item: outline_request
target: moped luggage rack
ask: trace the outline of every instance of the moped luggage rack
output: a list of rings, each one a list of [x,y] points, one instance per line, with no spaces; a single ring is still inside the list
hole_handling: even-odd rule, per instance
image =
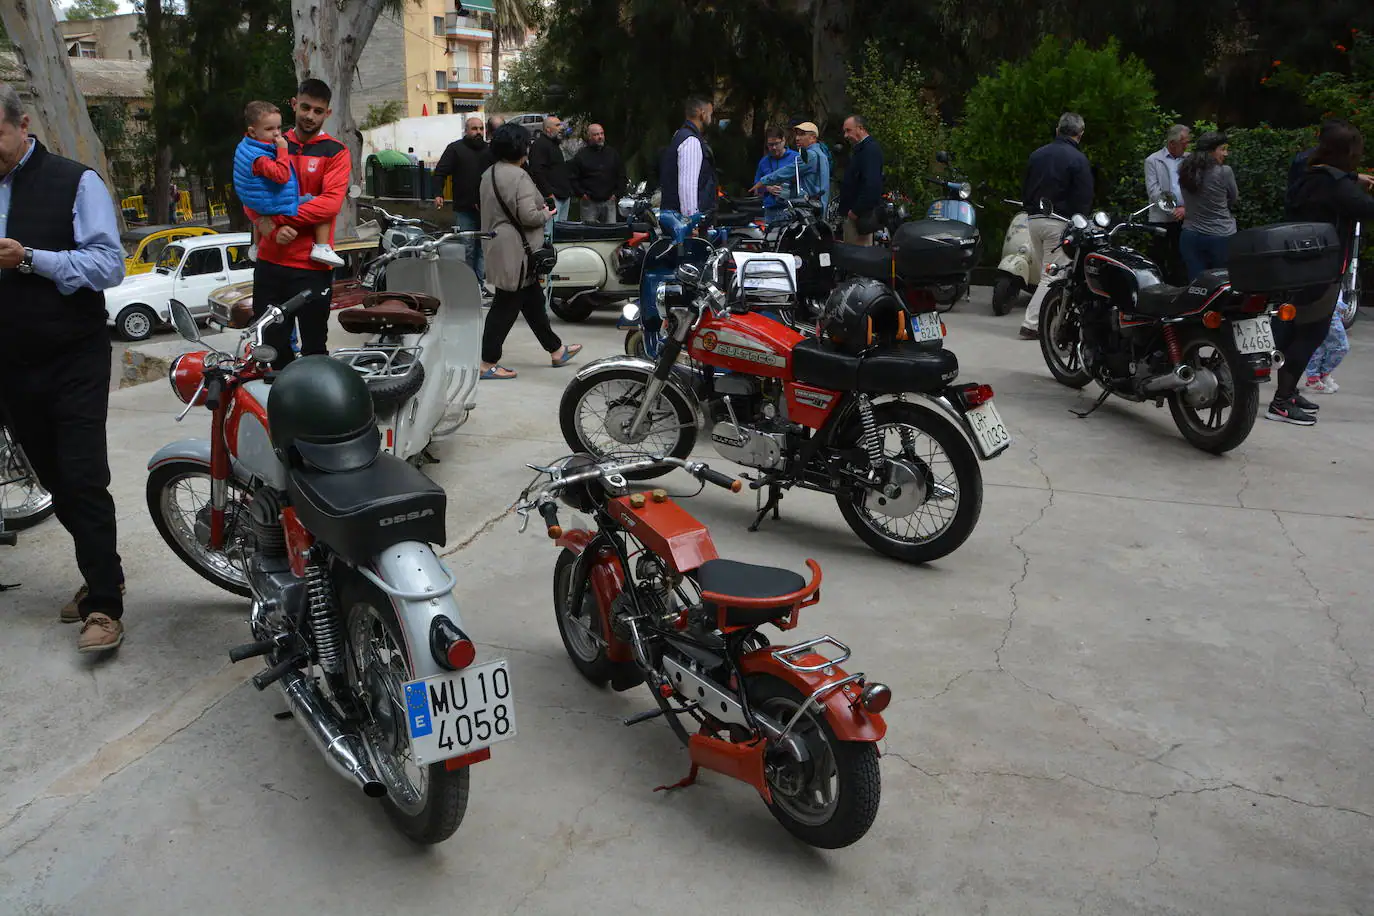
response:
[[[366,347],[343,348],[330,352],[332,357],[341,361],[357,371],[366,380],[400,377],[407,375],[420,359],[423,348],[418,346],[399,346],[375,345]],[[403,355],[410,358],[397,361]]]
[[[852,653],[849,647],[838,640],[828,635],[824,635],[786,648],[774,651],[770,653],[775,660],[793,670],[800,672],[810,672],[821,671],[831,666],[841,664],[850,658]],[[793,657],[808,653],[821,654],[813,651],[823,645],[829,645],[838,649],[841,654],[838,658],[828,658],[819,664],[803,665],[793,661]]]
[[[798,296],[796,285],[784,259],[793,256],[787,255],[754,254],[742,264],[736,274],[732,291],[735,304],[749,308],[757,307],[778,309],[793,307],[797,304]]]

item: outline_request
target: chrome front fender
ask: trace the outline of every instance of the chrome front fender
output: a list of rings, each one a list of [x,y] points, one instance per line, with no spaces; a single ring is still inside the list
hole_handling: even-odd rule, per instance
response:
[[[582,382],[615,371],[628,370],[642,372],[647,376],[652,376],[656,366],[655,361],[641,357],[618,354],[601,358],[585,365],[574,376],[574,382]],[[692,408],[700,426],[701,420],[701,410],[700,399],[692,382],[691,371],[681,366],[675,366],[666,383],[677,391]]]

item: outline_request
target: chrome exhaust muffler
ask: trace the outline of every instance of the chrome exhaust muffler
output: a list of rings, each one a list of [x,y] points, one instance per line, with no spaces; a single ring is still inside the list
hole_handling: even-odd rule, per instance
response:
[[[1148,394],[1156,394],[1183,389],[1193,382],[1195,377],[1195,372],[1192,367],[1185,364],[1177,366],[1172,372],[1146,379],[1141,386],[1142,392]]]
[[[330,711],[312,683],[298,671],[290,671],[278,683],[293,714],[332,769],[356,783],[368,797],[379,798],[387,795],[387,790],[370,763],[365,746],[360,736],[347,730]]]
[[[1275,349],[1270,354],[1271,362],[1273,369],[1281,369],[1286,363],[1286,358],[1281,350]]]

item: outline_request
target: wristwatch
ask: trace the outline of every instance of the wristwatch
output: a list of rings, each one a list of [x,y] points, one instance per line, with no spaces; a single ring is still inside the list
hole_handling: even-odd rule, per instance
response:
[[[25,254],[23,259],[17,267],[19,272],[25,274],[32,274],[34,271],[33,261],[34,253],[32,249],[25,247]]]

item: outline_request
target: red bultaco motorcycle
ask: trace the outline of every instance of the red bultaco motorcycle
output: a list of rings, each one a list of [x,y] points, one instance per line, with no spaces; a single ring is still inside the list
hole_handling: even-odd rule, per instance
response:
[[[759,493],[756,529],[770,511],[776,519],[782,491],[795,486],[833,494],[845,521],[873,550],[909,562],[927,562],[954,552],[971,534],[982,508],[980,461],[998,456],[1011,442],[987,384],[956,384],[959,366],[955,354],[941,345],[942,329],[937,315],[931,340],[889,286],[869,277],[845,281],[830,294],[820,334],[808,337],[763,312],[748,297],[748,284],[731,275],[732,253],[721,248],[702,265],[679,266],[676,283],[659,287],[659,313],[667,316],[668,334],[654,361],[625,355],[608,357],[584,366],[567,386],[560,405],[561,430],[570,448],[597,456],[651,452],[687,458],[703,424],[720,456],[757,470],[749,485]]]
[[[821,570],[809,559],[810,580],[790,571],[719,558],[708,530],[662,490],[631,493],[627,475],[683,469],[701,481],[738,492],[740,482],[700,464],[662,455],[600,460],[579,453],[543,469],[514,506],[525,519],[538,510],[561,551],[554,567],[553,586],[556,621],[570,660],[588,681],[623,691],[647,682],[658,707],[624,720],[627,726],[663,716],[689,751],[691,774],[669,790],[691,785],[702,767],[752,785],[784,828],[807,843],[820,848],[841,848],[860,840],[875,819],[880,799],[879,742],[887,730],[881,714],[892,698],[888,686],[839,668],[851,651],[832,636],[823,636],[787,646],[771,645],[758,629],[766,623],[787,631],[797,626],[800,610],[820,601]],[[558,521],[558,502],[593,519],[594,527],[563,530]]]

